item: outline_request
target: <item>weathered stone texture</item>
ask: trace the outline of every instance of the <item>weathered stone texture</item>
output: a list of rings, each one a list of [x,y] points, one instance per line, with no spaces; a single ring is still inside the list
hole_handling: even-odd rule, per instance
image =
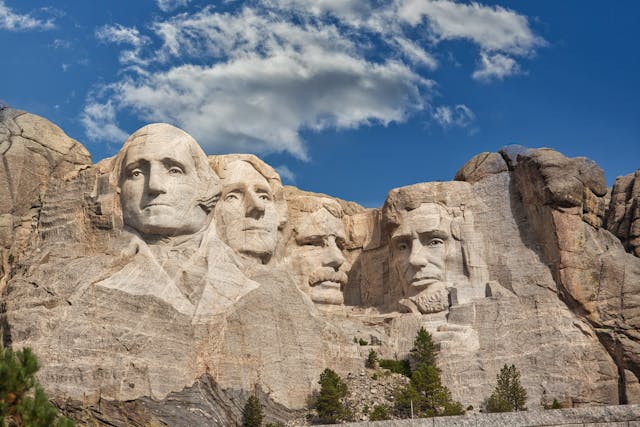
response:
[[[4,108],[0,130],[3,163],[0,172],[0,235],[3,251],[1,327],[4,346],[31,347],[42,358],[41,383],[63,410],[77,418],[113,425],[231,425],[239,422],[245,398],[255,392],[265,405],[269,420],[283,421],[302,418],[307,397],[318,388],[318,376],[327,366],[351,378],[362,370],[369,349],[386,358],[406,358],[420,326],[431,332],[439,349],[438,364],[454,398],[478,408],[490,394],[501,366],[514,363],[522,374],[530,408],[538,407],[543,393],[571,407],[640,401],[640,259],[626,252],[617,234],[629,248],[636,201],[635,178],[625,177],[614,188],[606,221],[607,190],[601,169],[585,158],[570,159],[552,150],[509,146],[497,153],[482,153],[463,166],[453,182],[422,183],[391,190],[381,209],[370,209],[329,196],[283,186],[272,167],[252,155],[207,156],[185,132],[165,124],[152,124],[134,133],[115,157],[91,166],[87,151],[46,120]]]
[[[611,193],[611,198],[606,223],[606,228],[621,240],[625,248],[631,253],[640,258],[640,169],[634,173],[617,178],[613,186]]]

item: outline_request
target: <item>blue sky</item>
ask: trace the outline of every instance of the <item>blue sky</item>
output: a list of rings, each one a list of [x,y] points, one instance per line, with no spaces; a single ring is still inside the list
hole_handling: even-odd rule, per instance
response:
[[[326,193],[372,207],[381,205],[389,189],[422,181],[449,180],[472,155],[516,143],[531,147],[551,146],[569,156],[588,156],[603,168],[610,186],[616,177],[640,169],[640,24],[640,2],[629,0],[610,2],[582,1],[458,2],[450,0],[270,0],[207,2],[195,0],[70,0],[63,3],[43,0],[0,0],[1,102],[49,118],[89,149],[95,162],[116,153],[127,135],[148,122],[167,121],[191,133],[209,153],[254,152],[278,169],[286,182],[307,190]]]

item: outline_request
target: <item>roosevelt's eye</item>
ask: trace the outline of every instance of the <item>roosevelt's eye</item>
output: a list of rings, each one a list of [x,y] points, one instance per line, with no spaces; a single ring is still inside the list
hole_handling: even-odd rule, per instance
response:
[[[174,175],[183,174],[184,172],[182,169],[176,166],[172,166],[168,171],[168,173]]]
[[[271,201],[271,196],[268,194],[264,193],[260,193],[258,196],[259,199],[263,201]]]

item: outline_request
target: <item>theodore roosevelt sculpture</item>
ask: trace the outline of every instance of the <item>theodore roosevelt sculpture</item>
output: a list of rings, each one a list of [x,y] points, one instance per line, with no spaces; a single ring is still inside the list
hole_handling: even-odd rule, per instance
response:
[[[151,124],[140,129],[130,136],[116,157],[113,176],[117,183],[125,228],[123,235],[127,244],[123,256],[127,262],[123,269],[98,284],[104,287],[117,289],[134,294],[148,294],[165,301],[180,312],[200,318],[218,312],[258,285],[244,277],[233,263],[226,247],[216,236],[211,213],[219,194],[219,180],[209,166],[206,156],[195,140],[185,132],[168,124]]]
[[[220,200],[215,209],[215,219],[220,238],[247,261],[268,264],[272,257],[280,236],[279,231],[286,222],[286,203],[283,198],[281,181],[277,173],[268,165],[253,155],[224,155],[210,157],[211,166],[221,179],[222,189]]]
[[[335,201],[328,198],[312,196],[299,196],[289,201],[289,220],[292,226],[291,234],[286,250],[286,258],[301,290],[309,295],[312,301],[318,304],[340,305],[344,303],[343,289],[347,281],[346,270],[350,267],[343,253],[346,237],[345,227],[342,221],[343,213],[341,206]]]

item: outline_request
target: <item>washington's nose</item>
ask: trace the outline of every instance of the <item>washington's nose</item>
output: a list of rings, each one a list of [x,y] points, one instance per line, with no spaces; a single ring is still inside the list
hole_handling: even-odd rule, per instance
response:
[[[330,236],[326,249],[326,253],[323,262],[324,266],[333,268],[337,271],[344,263],[346,259],[340,249],[337,245],[334,237]]]
[[[159,168],[152,165],[149,170],[148,175],[148,184],[147,182],[149,192],[153,194],[166,193],[166,178],[162,174]]]
[[[263,216],[265,209],[265,204],[258,194],[252,191],[248,191],[245,195],[245,216],[255,218],[257,219]]]

